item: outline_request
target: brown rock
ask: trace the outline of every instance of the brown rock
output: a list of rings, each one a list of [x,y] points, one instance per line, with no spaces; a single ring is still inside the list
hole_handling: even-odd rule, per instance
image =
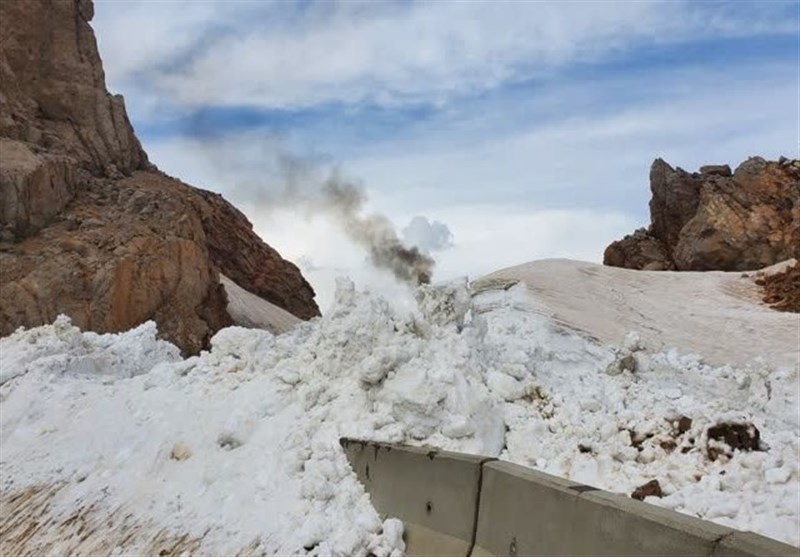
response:
[[[611,266],[649,270],[672,270],[674,267],[663,243],[644,229],[639,229],[632,234],[610,244],[604,252],[604,264]]]
[[[22,326],[36,326],[53,321],[60,312],[69,315],[80,328],[102,332],[117,332],[154,319],[161,334],[188,354],[199,352],[217,330],[233,323],[227,309],[227,297],[218,277],[221,271],[241,287],[304,319],[319,315],[313,291],[297,269],[255,235],[247,218],[218,195],[194,188],[157,172],[149,165],[129,123],[121,99],[107,94],[93,33],[87,22],[94,11],[90,0],[34,0],[3,3],[0,25],[0,191],[0,336]]]
[[[91,0],[27,0],[23,2],[3,2],[0,20],[0,35],[3,39],[0,49],[0,136],[37,145],[52,154],[68,155],[96,175],[103,175],[118,170],[125,173],[148,166],[147,159],[127,117],[122,97],[108,93],[94,34],[89,24],[94,12]]]
[[[731,168],[727,165],[708,165],[700,167],[699,172],[702,174],[716,175],[719,176],[728,177],[732,175]]]
[[[650,203],[651,223],[650,231],[653,237],[661,241],[668,248],[677,242],[681,230],[696,212],[700,199],[700,189],[702,181],[699,176],[688,173],[680,168],[674,169],[661,159],[656,159],[650,169],[650,185],[652,196]]]
[[[320,314],[313,300],[314,292],[295,265],[282,259],[278,252],[263,242],[252,230],[252,225],[242,213],[224,199],[221,195],[202,190],[194,190],[200,195],[191,201],[200,212],[212,260],[221,273],[249,291],[303,319],[310,319]]]
[[[90,180],[53,224],[26,240],[8,246],[0,254],[3,281],[0,285],[0,334],[7,334],[19,326],[33,326],[53,321],[59,313],[66,313],[80,328],[104,332],[122,331],[150,319],[155,320],[163,337],[177,344],[187,353],[195,353],[205,346],[215,330],[233,323],[225,310],[227,303],[205,243],[200,217],[195,214],[184,220],[174,218],[182,203],[179,189],[167,179],[145,180],[159,175],[143,173],[116,184],[117,202],[107,198],[108,182]],[[126,211],[126,200],[142,192],[158,209],[146,218]],[[103,224],[69,230],[68,222],[83,222],[92,219]]]
[[[718,424],[709,428],[707,434],[709,442],[707,448],[708,455],[711,460],[715,460],[722,453],[720,448],[712,445],[711,441],[718,441],[722,442],[733,450],[751,451],[755,450],[759,450],[760,438],[760,432],[753,424],[747,423],[733,423],[727,422]]]
[[[55,215],[59,213],[73,197],[77,189],[77,174],[74,162],[70,158],[35,153],[30,145],[0,137],[0,225],[8,226],[17,238],[32,234],[48,224]]]
[[[631,495],[632,498],[642,501],[647,497],[654,496],[659,498],[663,497],[662,491],[658,480],[654,479],[636,488]]]
[[[685,416],[683,416],[678,420],[677,429],[679,434],[682,434],[690,430],[693,422],[692,419]]]
[[[675,169],[659,158],[653,163],[650,174],[652,197],[650,204],[651,224],[647,230],[641,230],[610,245],[604,255],[604,264],[629,268],[655,270],[748,270],[760,268],[800,255],[800,164],[772,162],[757,157],[744,161],[732,174],[728,166],[706,166],[698,173],[689,173],[679,168]]]
[[[772,274],[756,280],[756,283],[763,287],[764,293],[763,301],[776,310],[800,313],[800,263],[796,263],[782,272]]]
[[[671,439],[667,439],[660,442],[659,445],[662,449],[668,453],[671,453],[677,447],[677,443]]]

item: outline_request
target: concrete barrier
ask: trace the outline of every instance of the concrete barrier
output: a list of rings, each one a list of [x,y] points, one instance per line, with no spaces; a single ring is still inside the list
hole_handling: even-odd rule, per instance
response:
[[[342,444],[351,464],[370,495],[378,513],[399,518],[406,524],[407,555],[514,556],[573,556],[700,556],[725,557],[800,556],[800,549],[752,533],[739,531],[632,499],[495,459],[414,447],[380,444],[342,439]]]
[[[482,464],[489,459],[477,456],[420,448],[371,443],[343,439],[341,443],[356,474],[367,490],[376,509],[384,515],[400,518],[405,524],[405,538],[408,555],[466,556],[470,553],[474,540],[480,489]]]

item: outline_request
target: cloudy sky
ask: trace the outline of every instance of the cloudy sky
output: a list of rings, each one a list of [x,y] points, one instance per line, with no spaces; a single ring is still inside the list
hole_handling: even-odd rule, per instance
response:
[[[800,136],[800,1],[655,1],[377,2],[143,1],[97,0],[94,23],[110,90],[124,94],[130,117],[152,161],[163,170],[194,185],[221,192],[244,210],[264,239],[300,266],[317,290],[322,307],[330,301],[335,274],[350,274],[363,284],[390,289],[389,277],[368,267],[363,249],[351,243],[331,218],[281,202],[280,192],[299,186],[309,192],[331,171],[363,187],[370,197],[366,209],[387,215],[405,238],[430,251],[437,260],[436,280],[481,273],[547,256],[600,261],[606,243],[648,223],[648,169],[655,156],[691,171],[705,163],[737,164],[749,156],[798,156]]]

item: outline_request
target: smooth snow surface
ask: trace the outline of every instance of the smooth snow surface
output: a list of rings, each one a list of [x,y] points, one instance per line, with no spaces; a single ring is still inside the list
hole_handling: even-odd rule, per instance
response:
[[[547,316],[526,285],[484,289],[472,297],[464,281],[420,289],[417,308],[411,314],[342,280],[329,313],[277,337],[266,331],[232,327],[216,334],[211,352],[180,361],[173,346],[155,340],[152,323],[120,335],[81,334],[61,317],[54,325],[15,333],[0,340],[2,357],[0,478],[4,508],[11,511],[1,549],[35,548],[41,552],[139,553],[167,548],[217,554],[295,553],[393,556],[402,553],[402,524],[391,518],[381,523],[337,442],[341,436],[415,444],[496,456],[612,491],[627,493],[647,481],[658,478],[666,497],[647,501],[800,546],[799,368],[760,361],[734,367],[708,367],[696,356],[640,350],[636,333],[614,339],[620,349],[590,341]],[[722,421],[749,421],[760,430],[765,450],[720,457],[712,463],[706,454],[707,428]],[[632,350],[636,372],[613,370],[620,350]],[[690,430],[679,435],[674,422],[684,415],[693,419]]]
[[[699,354],[709,363],[746,365],[756,358],[762,358],[772,366],[800,366],[800,315],[775,311],[761,304],[761,290],[753,283],[757,273],[636,271],[571,260],[555,259],[537,261],[495,272],[477,281],[477,289],[519,280],[525,282],[530,290],[536,310],[573,329],[578,330],[603,343],[617,343],[627,331],[637,331],[646,347],[655,351],[678,347],[681,351]],[[786,267],[789,261],[766,268],[765,272],[775,272]]]
[[[302,321],[287,311],[246,290],[224,275],[220,274],[220,281],[226,292],[228,299],[227,311],[233,320],[234,324],[245,327],[266,329],[274,334],[282,334]]]

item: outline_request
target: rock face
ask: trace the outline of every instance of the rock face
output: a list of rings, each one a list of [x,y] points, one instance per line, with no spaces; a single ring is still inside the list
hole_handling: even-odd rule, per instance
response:
[[[106,90],[103,70],[93,32],[89,24],[94,12],[91,0],[27,0],[23,2],[3,2],[1,7],[0,34],[3,38],[0,54],[0,81],[2,88],[0,99],[0,136],[33,144],[46,150],[65,154],[96,174],[126,172],[147,167],[147,158],[135,136],[120,95],[112,95]]]
[[[783,159],[776,162],[754,157],[744,162],[732,172],[728,166],[704,166],[696,174],[673,168],[659,158],[651,166],[650,183],[652,198],[650,203],[651,223],[648,229],[641,229],[608,246],[604,255],[605,265],[646,270],[748,270],[760,268],[800,255],[800,161]]]
[[[255,235],[247,219],[219,195],[194,188],[158,172],[148,161],[127,118],[122,97],[108,94],[90,20],[94,11],[90,0],[32,0],[0,4],[0,163],[0,336],[20,326],[34,326],[53,321],[60,312],[69,315],[79,327],[102,332],[121,331],[151,318],[157,322],[162,335],[190,354],[201,350],[219,328],[232,324],[220,272],[248,291],[305,320],[319,314],[313,291],[297,269]]]
[[[34,233],[49,223],[73,198],[77,190],[77,173],[74,163],[68,158],[37,153],[26,143],[0,138],[0,153],[2,157],[0,164],[0,182],[3,186],[0,194],[1,222],[9,227],[9,237],[23,237]]]

